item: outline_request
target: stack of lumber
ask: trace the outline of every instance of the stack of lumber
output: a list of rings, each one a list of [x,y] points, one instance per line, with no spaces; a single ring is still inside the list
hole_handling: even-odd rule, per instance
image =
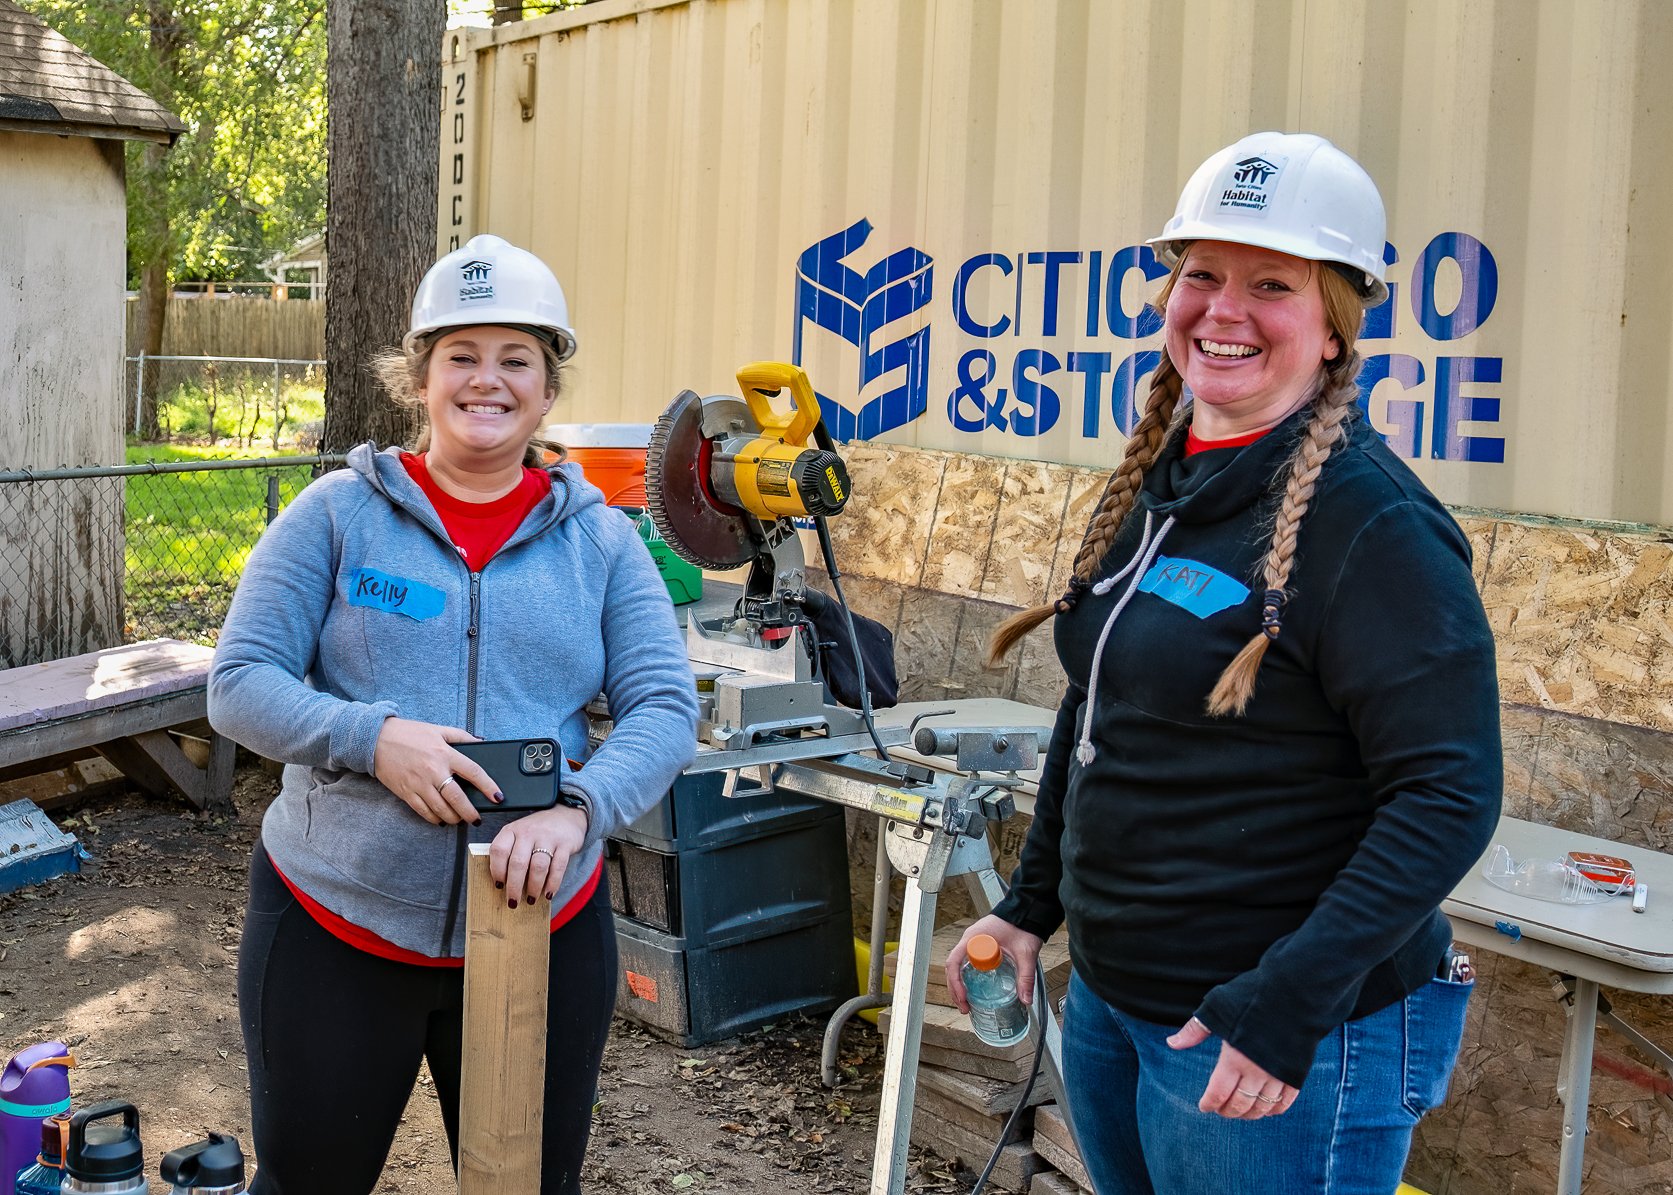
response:
[[[1021,1101],[1035,1057],[1033,1041],[1002,1048],[986,1044],[970,1029],[968,1018],[956,1010],[945,982],[944,965],[948,953],[961,937],[969,922],[958,922],[936,931],[930,950],[931,964],[925,990],[925,1011],[912,1126],[912,1141],[976,1173],[986,1164],[1010,1116]],[[1042,1131],[1037,1116],[1056,1112],[1049,1081],[1038,1079],[991,1176],[988,1188],[1016,1192],[1072,1192],[1086,1178],[1059,1117],[1045,1153],[1039,1146]],[[1048,941],[1042,956],[1050,999],[1055,1007],[1066,991],[1070,964],[1065,940]],[[889,1009],[880,1016],[879,1032],[888,1033]],[[885,973],[895,976],[895,955],[885,959]],[[1057,1158],[1065,1158],[1072,1182],[1052,1170],[1066,1170]]]

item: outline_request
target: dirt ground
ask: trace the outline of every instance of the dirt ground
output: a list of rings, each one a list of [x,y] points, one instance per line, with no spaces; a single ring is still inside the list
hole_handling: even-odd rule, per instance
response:
[[[78,1106],[117,1096],[137,1105],[154,1193],[167,1190],[155,1176],[160,1154],[216,1130],[234,1133],[249,1150],[247,1075],[236,1010],[235,973],[248,855],[276,781],[256,768],[242,768],[236,780],[232,815],[199,815],[184,805],[127,794],[107,797],[55,816],[96,858],[86,871],[0,898],[0,1059],[45,1039],[70,1042],[81,1060],[70,1081]],[[822,1021],[799,1019],[693,1052],[670,1045],[618,1019],[604,1065],[584,1188],[600,1195],[717,1191],[792,1193],[860,1192],[868,1190],[881,1065],[880,1041],[870,1027],[856,1021],[844,1033],[844,1086],[828,1091],[818,1077]],[[421,1076],[377,1192],[442,1193],[454,1188],[436,1097]],[[914,1152],[913,1192],[952,1192],[969,1188],[936,1158]]]

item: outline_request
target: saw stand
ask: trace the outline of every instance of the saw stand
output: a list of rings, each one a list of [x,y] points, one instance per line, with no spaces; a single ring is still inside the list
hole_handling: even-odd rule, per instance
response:
[[[1004,895],[985,836],[988,820],[1002,820],[1014,812],[1015,759],[1035,749],[1033,728],[925,729],[917,741],[921,749],[927,734],[959,759],[960,773],[952,774],[850,752],[830,757],[758,764],[753,784],[733,784],[739,797],[778,788],[881,817],[874,886],[869,991],[838,1008],[825,1033],[823,1063],[827,1085],[833,1084],[837,1043],[843,1024],[862,1008],[891,1006],[871,1195],[900,1195],[904,1190],[925,1004],[924,996],[938,897],[948,879],[964,878],[979,914],[988,912]],[[1044,1033],[1043,1065],[1046,1079],[1062,1099],[1061,1033],[1039,984],[1031,1019],[1034,1034]],[[892,872],[899,872],[906,881],[893,996],[882,995],[881,982]],[[730,770],[742,763],[734,751],[702,752],[691,771]],[[1004,774],[983,776],[974,765],[1010,766]],[[898,727],[889,738],[903,737]]]

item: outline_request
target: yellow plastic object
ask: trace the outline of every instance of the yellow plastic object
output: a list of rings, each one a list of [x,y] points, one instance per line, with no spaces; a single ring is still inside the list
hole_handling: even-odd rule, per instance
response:
[[[1396,1195],[1426,1195],[1428,1194],[1418,1189],[1407,1184],[1402,1183],[1397,1189]]]
[[[764,361],[745,365],[739,369],[736,376],[743,395],[764,436],[773,437],[791,445],[805,446],[820,418],[820,408],[807,375],[799,366],[784,362]],[[785,415],[774,410],[767,395],[789,389],[792,411]]]
[[[854,946],[857,980],[857,990],[864,991],[869,978],[870,952],[869,942],[856,937],[854,941]],[[857,1013],[861,1018],[874,1025],[878,1022],[878,1009],[867,1009]],[[885,994],[892,991],[892,980],[886,973],[882,980],[882,988]],[[886,954],[897,950],[899,942],[885,942]]]

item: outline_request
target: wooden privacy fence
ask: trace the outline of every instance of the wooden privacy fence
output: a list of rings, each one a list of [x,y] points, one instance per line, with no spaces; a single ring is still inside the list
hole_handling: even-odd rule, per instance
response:
[[[164,327],[162,354],[293,359],[315,359],[324,357],[324,299],[276,300],[267,297],[230,297],[176,298],[170,302]],[[138,299],[130,298],[126,304],[126,339],[128,355],[136,355],[143,346],[140,339]]]

